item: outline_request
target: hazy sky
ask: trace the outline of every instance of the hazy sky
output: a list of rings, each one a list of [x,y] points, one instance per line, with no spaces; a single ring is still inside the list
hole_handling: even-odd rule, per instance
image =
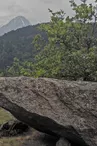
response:
[[[24,16],[29,20],[30,20],[31,23],[34,24],[42,22],[49,21],[49,17],[50,17],[48,10],[48,8],[49,8],[55,11],[62,9],[69,15],[72,15],[72,11],[69,4],[69,0],[0,0],[0,26],[5,24],[13,18],[20,15]],[[90,1],[94,1],[92,0],[87,0]],[[80,0],[75,0],[78,1]]]

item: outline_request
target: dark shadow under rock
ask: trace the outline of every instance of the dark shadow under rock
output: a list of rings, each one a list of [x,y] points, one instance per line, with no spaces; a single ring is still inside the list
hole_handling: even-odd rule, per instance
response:
[[[8,137],[6,136],[15,136],[25,133],[23,132],[27,132],[29,129],[28,125],[25,124],[17,120],[12,120],[10,121],[9,121],[0,126],[0,137],[4,136]]]

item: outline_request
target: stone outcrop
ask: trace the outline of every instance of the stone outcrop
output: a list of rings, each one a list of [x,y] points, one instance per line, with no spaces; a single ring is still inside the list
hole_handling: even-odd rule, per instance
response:
[[[34,128],[40,131],[54,136],[61,137],[62,137],[68,141],[70,145],[77,146],[97,146],[97,83],[88,82],[76,81],[68,81],[53,79],[41,78],[37,79],[25,77],[16,77],[12,78],[11,77],[7,78],[0,78],[0,106],[12,113],[16,118]]]

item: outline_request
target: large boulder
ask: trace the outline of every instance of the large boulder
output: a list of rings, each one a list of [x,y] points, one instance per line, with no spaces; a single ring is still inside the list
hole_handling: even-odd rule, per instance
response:
[[[10,78],[0,78],[0,106],[12,113],[16,118],[34,128],[42,132],[60,137],[63,137],[69,141],[72,145],[77,146],[75,145],[84,146],[97,146],[97,83],[90,82],[74,81],[67,81],[54,79],[42,78],[37,79],[25,77],[12,77],[14,78],[8,77]]]

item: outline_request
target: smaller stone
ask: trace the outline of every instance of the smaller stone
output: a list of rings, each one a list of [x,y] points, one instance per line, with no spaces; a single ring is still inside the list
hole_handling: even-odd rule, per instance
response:
[[[70,141],[65,140],[67,139],[61,138],[57,141],[56,146],[70,146],[72,145],[68,142]]]

